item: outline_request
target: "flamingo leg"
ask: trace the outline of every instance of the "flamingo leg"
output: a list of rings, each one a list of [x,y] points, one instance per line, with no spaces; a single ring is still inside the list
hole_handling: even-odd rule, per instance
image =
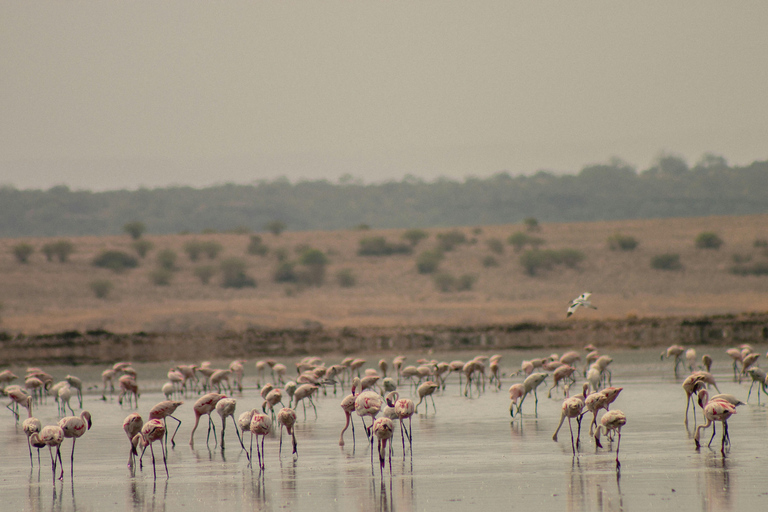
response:
[[[295,433],[292,429],[291,433],[293,452],[292,452],[297,458],[298,456],[297,447],[297,443],[295,435]]]
[[[177,426],[171,438],[171,441],[172,447],[176,448],[175,447],[175,436],[180,427],[181,422],[182,421],[177,418],[171,415],[172,416],[168,416],[176,421],[177,421]]]
[[[264,444],[264,440],[266,436],[267,435],[263,435],[261,441],[261,452],[262,456],[261,463],[261,469],[265,469],[265,459]]]
[[[240,429],[239,429],[233,414],[233,416],[231,416],[233,422],[235,426],[235,431],[239,441],[243,450],[245,450],[245,448],[240,433]]]
[[[164,465],[166,472],[166,477],[169,478],[169,475],[167,465],[167,459],[166,454],[167,450],[161,443],[161,448],[162,452]]]
[[[64,473],[63,460],[62,462],[61,452],[61,448],[60,444],[57,448],[57,457],[59,462],[61,466],[61,474],[60,472],[59,480],[63,480]]]
[[[73,444],[71,454],[71,478],[73,478],[74,472],[74,454],[76,438],[73,438]]]
[[[149,445],[151,452],[152,459],[153,465],[153,476],[156,481],[156,475],[155,460],[153,448],[152,443],[149,444]]]
[[[430,398],[432,402],[433,406],[433,410],[436,415],[436,408],[434,400],[433,395],[430,395]]]
[[[28,446],[30,458],[30,463],[33,468],[33,456],[31,450],[31,445],[29,441],[29,436],[28,439]]]
[[[283,434],[283,430],[282,425],[280,429],[279,444],[279,459],[281,456],[282,440]]]
[[[569,416],[568,420],[570,433],[571,434],[572,450],[574,456],[576,453],[576,448],[575,448],[573,435],[571,418]]]
[[[620,471],[621,465],[619,459],[620,442],[621,438],[621,432],[620,427],[617,432],[618,433],[618,437],[616,455],[616,468],[617,472]]]
[[[711,443],[715,436],[716,432],[716,424],[714,421],[712,424],[713,432],[708,444],[708,448],[711,444]]]

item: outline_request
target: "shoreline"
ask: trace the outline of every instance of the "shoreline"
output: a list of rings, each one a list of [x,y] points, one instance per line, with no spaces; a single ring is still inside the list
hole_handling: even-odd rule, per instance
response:
[[[647,348],[672,344],[725,346],[746,343],[761,343],[768,340],[768,312],[747,312],[739,314],[588,320],[584,319],[550,322],[529,322],[459,326],[441,325],[423,326],[331,328],[320,325],[306,328],[254,328],[241,331],[215,331],[115,333],[103,330],[73,331],[35,335],[14,335],[0,332],[0,350],[3,354],[3,366],[26,364],[106,364],[121,360],[156,362],[168,360],[198,360],[220,358],[258,358],[270,356],[299,356],[337,353],[346,355],[374,351],[439,351],[572,348],[580,349],[589,343],[606,348]]]

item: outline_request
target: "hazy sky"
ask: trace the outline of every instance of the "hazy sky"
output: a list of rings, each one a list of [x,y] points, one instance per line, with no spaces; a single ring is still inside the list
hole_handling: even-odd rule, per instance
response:
[[[278,177],[336,180],[346,172],[371,183],[413,174],[424,178],[486,176],[502,171],[518,174],[544,169],[567,173],[617,155],[642,170],[662,151],[680,154],[693,164],[705,151],[721,154],[734,164],[768,159],[768,3],[764,1],[511,1],[280,1],[142,0],[26,1],[0,0],[0,183],[23,188],[46,188],[58,184],[97,190],[178,184],[201,186],[225,182],[245,183]]]

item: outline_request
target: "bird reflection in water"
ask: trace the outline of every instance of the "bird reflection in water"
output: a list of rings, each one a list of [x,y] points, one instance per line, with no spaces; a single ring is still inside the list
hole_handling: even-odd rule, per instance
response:
[[[733,510],[733,505],[731,498],[731,493],[732,485],[730,472],[727,466],[727,459],[714,456],[706,459],[706,468],[704,472],[704,488],[701,493],[703,498],[702,510],[711,511],[716,511]]]
[[[613,471],[603,471],[603,464],[596,466],[588,464],[585,474],[584,463],[577,456],[572,459],[572,467],[569,475],[566,510],[571,511],[596,510],[615,510],[624,511],[623,496],[621,489],[621,474]],[[599,468],[599,473],[594,471]],[[613,488],[617,489],[614,494]]]

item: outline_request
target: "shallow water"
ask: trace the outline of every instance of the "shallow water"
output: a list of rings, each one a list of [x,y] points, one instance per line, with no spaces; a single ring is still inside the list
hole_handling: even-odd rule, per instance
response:
[[[130,511],[199,510],[315,510],[456,511],[479,505],[487,509],[588,511],[595,510],[742,510],[765,503],[768,492],[761,472],[766,460],[766,408],[757,405],[754,390],[748,406],[740,407],[728,426],[733,446],[724,458],[720,453],[720,427],[711,448],[695,449],[691,431],[684,427],[685,396],[667,361],[659,363],[657,350],[613,352],[613,384],[625,388],[612,408],[624,410],[629,421],[622,431],[620,475],[615,468],[615,445],[596,451],[593,440],[586,436],[588,414],[578,456],[573,457],[568,428],[565,424],[556,443],[551,438],[559,420],[562,391],[555,400],[545,398],[551,376],[539,390],[538,418],[534,416],[534,400],[526,399],[523,419],[510,422],[507,387],[521,378],[505,378],[501,392],[490,391],[471,399],[461,396],[456,375],[451,377],[447,390],[435,398],[437,414],[422,405],[413,420],[413,452],[403,455],[399,427],[395,432],[391,474],[388,465],[381,476],[377,463],[372,472],[371,455],[357,417],[355,446],[349,429],[345,434],[346,446],[337,446],[345,418],[338,404],[345,393],[316,398],[318,419],[309,408],[306,421],[299,405],[297,432],[299,458],[292,459],[289,440],[284,439],[282,457],[278,457],[278,435],[266,438],[266,469],[248,466],[230,421],[226,433],[226,450],[205,443],[206,429],[203,421],[196,434],[194,450],[188,444],[194,416],[190,408],[196,397],[188,397],[175,415],[183,421],[168,457],[169,478],[165,477],[159,446],[155,446],[158,476],[154,480],[149,450],[144,458],[144,469],[132,475],[127,465],[129,442],[122,429],[122,421],[131,411],[114,400],[103,402],[96,388],[86,393],[84,407],[92,413],[95,426],[76,444],[74,478],[70,478],[70,439],[63,444],[65,480],[53,482],[47,448],[41,451],[42,464],[31,469],[25,436],[8,411],[0,411],[0,510],[61,511],[122,510]],[[142,392],[138,411],[146,418],[149,409],[163,398],[158,391],[168,365],[137,365]],[[733,383],[730,362],[722,349],[710,349],[721,391],[734,394],[746,401],[748,384]],[[246,391],[238,398],[238,413],[261,406],[253,364],[246,365]],[[101,368],[47,368],[57,381],[69,372],[97,384]],[[522,358],[546,355],[504,351],[503,365],[506,375],[518,368]],[[57,422],[56,406],[51,399],[33,412],[45,424]],[[473,354],[447,354],[440,359],[471,358]],[[221,421],[214,413],[217,429]],[[701,438],[708,441],[711,430]]]

